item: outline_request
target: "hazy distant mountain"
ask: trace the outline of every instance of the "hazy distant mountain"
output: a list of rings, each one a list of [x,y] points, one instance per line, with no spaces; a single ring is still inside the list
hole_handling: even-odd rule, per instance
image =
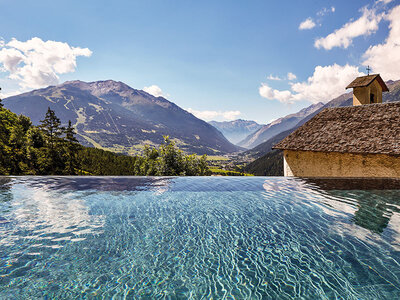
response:
[[[269,139],[274,136],[293,127],[300,121],[309,115],[320,109],[325,104],[321,103],[314,104],[299,111],[299,112],[292,114],[286,116],[278,119],[268,124],[263,126],[259,129],[253,133],[249,135],[237,144],[242,147],[249,149],[253,148]]]
[[[277,174],[269,173],[264,170],[263,165],[266,165],[266,160],[269,165],[274,165],[273,159],[282,159],[276,152],[272,152],[272,146],[276,144],[305,123],[322,110],[326,108],[333,107],[352,106],[352,93],[346,93],[330,101],[320,108],[300,121],[296,125],[289,129],[280,133],[252,149],[245,152],[244,154],[256,157],[257,159],[247,166],[246,171],[250,172],[256,170],[255,175],[279,175]],[[393,102],[400,101],[400,80],[395,81],[388,81],[386,83],[390,91],[386,93],[383,93],[383,102]]]
[[[80,141],[86,145],[105,148],[116,151],[132,153],[142,149],[144,144],[157,145],[163,141],[163,135],[168,135],[177,142],[178,146],[187,151],[201,154],[228,153],[237,151],[238,147],[230,143],[219,131],[209,124],[201,120],[162,97],[155,97],[141,90],[136,90],[121,82],[108,80],[94,82],[70,81],[63,84],[33,91],[4,99],[4,105],[15,113],[29,116],[34,124],[38,124],[45,114],[48,107],[54,110],[64,124],[71,120],[78,132]]]
[[[238,120],[220,122],[216,121],[210,121],[209,123],[223,133],[226,138],[232,143],[236,144],[242,140],[249,135],[260,129],[263,125],[256,123],[258,122],[248,120],[236,119]]]

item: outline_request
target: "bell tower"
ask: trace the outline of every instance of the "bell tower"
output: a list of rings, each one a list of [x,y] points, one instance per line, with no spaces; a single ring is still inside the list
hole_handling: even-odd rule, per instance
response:
[[[358,77],[349,84],[345,89],[353,88],[353,106],[361,105],[370,104],[382,103],[382,92],[388,92],[389,90],[385,83],[382,79],[379,74],[369,74],[369,66],[368,69],[368,75],[364,76]]]

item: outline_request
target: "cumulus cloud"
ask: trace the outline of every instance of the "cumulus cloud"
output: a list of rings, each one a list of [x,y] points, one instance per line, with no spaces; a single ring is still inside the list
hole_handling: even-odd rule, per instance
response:
[[[291,86],[292,90],[302,96],[302,98],[315,103],[320,102],[326,102],[340,95],[345,91],[345,88],[355,77],[364,75],[358,71],[358,67],[349,65],[347,64],[343,66],[336,64],[328,66],[319,66],[315,67],[313,75],[305,82],[296,83]]]
[[[0,71],[4,72],[8,72],[8,77],[13,80],[17,81],[20,86],[24,89],[33,88],[38,88],[50,85],[57,84],[59,79],[58,75],[67,73],[74,72],[76,68],[76,58],[79,56],[91,57],[92,51],[87,48],[73,47],[66,43],[54,41],[44,41],[37,37],[24,42],[13,39],[9,42],[0,44]]]
[[[266,78],[269,80],[279,81],[283,79],[279,78],[281,77],[275,76],[271,74],[272,75],[270,75]]]
[[[300,24],[298,28],[300,30],[306,30],[314,28],[316,25],[316,24],[310,16],[309,18],[308,18],[302,22]]]
[[[389,21],[389,34],[386,40],[381,44],[370,46],[363,56],[363,65],[367,65],[371,66],[374,72],[381,73],[385,80],[392,79],[400,79],[400,5],[393,8],[384,18]]]
[[[294,73],[290,72],[287,74],[287,79],[291,81],[297,79],[297,77]]]
[[[270,100],[277,100],[283,103],[291,103],[301,99],[298,95],[294,95],[291,91],[287,90],[283,90],[283,91],[271,88],[267,83],[262,83],[260,87],[259,88],[259,94],[263,97]]]
[[[144,87],[143,90],[144,91],[156,97],[163,97],[167,96],[165,95],[164,94],[160,87],[156,85],[150,85],[152,86]]]
[[[192,114],[196,116],[197,118],[202,119],[206,121],[216,120],[219,121],[229,121],[237,119],[241,114],[241,112],[239,111],[215,111],[207,110],[203,111],[195,110],[191,108],[188,108],[187,111]]]
[[[277,100],[283,103],[292,103],[301,100],[306,100],[314,103],[323,102],[327,102],[343,93],[347,84],[353,80],[354,78],[363,74],[359,72],[357,67],[349,65],[342,66],[335,64],[328,66],[319,66],[315,67],[313,75],[309,77],[306,81],[292,84],[289,90],[279,90],[271,88],[268,84],[262,83],[259,89],[259,94],[263,97],[270,100]]]
[[[336,30],[332,33],[325,37],[317,39],[313,45],[317,48],[323,48],[327,50],[337,47],[348,48],[351,44],[354,38],[366,35],[370,35],[374,33],[378,30],[379,24],[385,14],[377,14],[375,9],[369,9],[365,7],[362,10],[362,16],[356,20],[348,22],[339,29]]]

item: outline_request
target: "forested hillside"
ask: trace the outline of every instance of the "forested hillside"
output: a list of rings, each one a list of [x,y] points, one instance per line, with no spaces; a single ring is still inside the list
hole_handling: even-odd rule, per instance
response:
[[[274,150],[259,158],[245,166],[244,171],[251,174],[258,176],[284,176],[283,167],[283,152],[280,150]]]
[[[17,115],[9,110],[4,108],[0,98],[0,175],[153,175],[160,176],[167,175],[172,176],[183,175],[209,175],[210,172],[206,160],[206,155],[199,158],[194,155],[186,155],[167,137],[162,145],[158,148],[145,148],[143,156],[131,156],[121,155],[95,148],[84,147],[77,142],[75,131],[69,120],[68,127],[62,127],[60,121],[50,107],[38,126],[33,126],[31,120],[23,115]]]

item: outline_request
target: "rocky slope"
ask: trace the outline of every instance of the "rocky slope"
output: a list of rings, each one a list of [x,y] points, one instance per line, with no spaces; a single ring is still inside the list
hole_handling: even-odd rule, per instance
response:
[[[324,104],[322,103],[317,103],[303,109],[296,113],[288,115],[284,117],[278,119],[268,124],[263,126],[252,134],[249,135],[236,145],[249,149],[251,149],[264,142],[276,135],[293,127],[300,121],[309,115],[320,109]]]
[[[169,135],[171,139],[175,140],[178,146],[188,152],[202,154],[210,154],[229,153],[237,151],[239,148],[228,141],[217,129],[162,97],[155,97],[141,90],[134,89],[121,82],[108,80],[93,82],[72,81],[7,98],[3,102],[5,107],[18,114],[23,114],[29,116],[35,124],[39,124],[48,107],[54,110],[64,125],[71,119],[77,131],[79,139],[83,144],[125,153],[135,153],[143,149],[143,145],[157,145],[163,142],[163,135]]]

